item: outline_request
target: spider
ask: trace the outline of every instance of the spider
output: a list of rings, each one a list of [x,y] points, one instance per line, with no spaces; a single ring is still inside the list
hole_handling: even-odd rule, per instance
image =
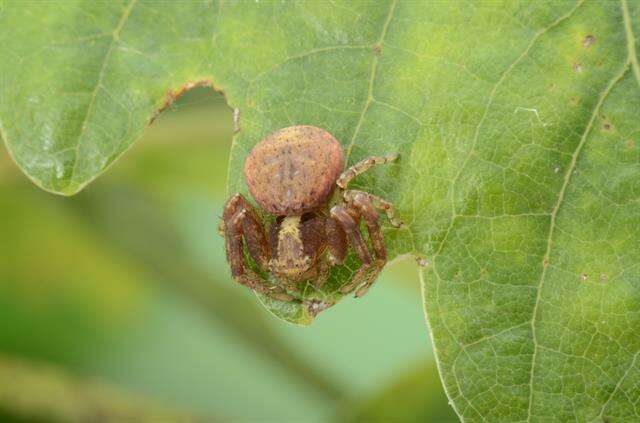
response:
[[[266,137],[255,146],[245,161],[244,172],[249,191],[259,206],[276,219],[269,225],[261,219],[261,215],[240,192],[235,194],[225,203],[221,226],[224,237],[227,257],[234,280],[255,291],[281,301],[297,301],[289,292],[298,292],[298,282],[311,281],[316,288],[321,288],[327,279],[330,267],[344,264],[350,244],[362,263],[350,282],[342,286],[340,291],[345,294],[355,291],[355,296],[360,297],[365,294],[387,261],[387,255],[377,209],[383,211],[393,227],[401,227],[401,222],[396,219],[393,205],[379,197],[363,191],[346,189],[351,180],[375,165],[384,164],[397,159],[398,155],[370,157],[344,170],[344,154],[338,141],[328,131],[312,126],[292,126],[280,130]],[[275,278],[275,284],[270,284],[253,271],[245,259],[243,239],[248,253],[260,270],[267,272]],[[373,250],[373,255],[360,233],[360,219],[364,220]]]

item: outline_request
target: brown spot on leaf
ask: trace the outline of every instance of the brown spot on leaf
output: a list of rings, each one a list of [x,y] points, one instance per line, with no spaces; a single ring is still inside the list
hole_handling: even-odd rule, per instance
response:
[[[379,44],[374,44],[372,48],[376,56],[380,56],[382,52],[382,46]]]
[[[584,69],[584,68],[582,64],[578,62],[574,62],[572,66],[574,71],[578,73],[582,73]]]
[[[631,150],[635,148],[635,141],[632,139],[630,139],[625,142],[626,147]]]
[[[589,275],[585,273],[582,273],[580,277],[582,281],[586,281],[589,277]]]
[[[427,259],[422,257],[417,257],[416,260],[417,264],[421,267],[426,267],[429,263]]]
[[[575,106],[576,105],[580,102],[580,101],[579,97],[572,96],[574,97],[570,97],[570,103]]]
[[[585,48],[588,48],[592,45],[597,41],[595,36],[591,35],[586,35],[588,36],[585,36],[582,42],[582,46]]]

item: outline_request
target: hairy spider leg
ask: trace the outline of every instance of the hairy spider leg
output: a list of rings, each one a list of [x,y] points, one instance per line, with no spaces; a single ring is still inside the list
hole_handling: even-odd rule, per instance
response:
[[[400,156],[397,154],[386,156],[373,156],[360,161],[347,169],[341,174],[336,183],[341,189],[346,189],[351,180],[357,176],[365,172],[374,166],[388,163],[397,159]]]
[[[325,224],[326,238],[328,254],[328,260],[331,265],[342,265],[344,262],[347,254],[348,246],[345,232],[335,218],[327,218]]]
[[[348,205],[357,210],[359,214],[364,220],[375,255],[376,261],[385,262],[387,257],[386,249],[384,245],[384,239],[379,222],[379,215],[369,197],[369,196],[364,193],[356,193],[348,204]]]
[[[353,277],[351,282],[340,289],[341,293],[346,293],[350,292],[358,286],[366,282],[366,277],[373,264],[373,259],[368,249],[366,244],[362,238],[358,222],[360,218],[356,210],[349,210],[343,206],[335,205],[330,212],[330,219],[334,219],[344,231],[350,243],[353,247],[357,255],[361,262],[361,266]]]
[[[261,268],[267,264],[270,256],[268,244],[264,230],[259,222],[255,209],[246,200],[242,195],[238,193],[231,197],[225,205],[223,216],[226,253],[234,279],[241,284],[246,286],[255,291],[282,301],[292,301],[294,298],[287,294],[281,287],[268,285],[246,265],[243,249],[243,237],[246,243],[250,255]]]
[[[389,202],[380,197],[363,191],[353,190],[346,190],[343,197],[347,203],[352,203],[355,197],[362,195],[367,196],[375,208],[385,213],[389,221],[392,226],[398,228],[402,227],[403,223],[396,216],[396,212],[395,208],[392,203]]]
[[[387,252],[384,243],[384,237],[379,222],[379,215],[373,202],[368,193],[352,191],[352,194],[348,197],[348,201],[347,205],[350,210],[354,210],[364,220],[375,255],[375,260],[373,264],[374,269],[360,279],[355,278],[341,289],[342,293],[350,292],[357,288],[355,296],[360,297],[364,295],[375,281],[378,275],[387,261]]]

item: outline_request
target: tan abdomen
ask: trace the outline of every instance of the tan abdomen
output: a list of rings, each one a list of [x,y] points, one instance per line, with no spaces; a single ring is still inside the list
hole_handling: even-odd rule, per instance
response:
[[[344,168],[344,157],[341,146],[333,136],[322,129],[310,126],[296,126],[283,129],[267,137],[255,146],[245,162],[245,175],[250,192],[261,207],[273,214],[281,216],[298,215],[319,208],[327,201],[333,190],[337,178]]]

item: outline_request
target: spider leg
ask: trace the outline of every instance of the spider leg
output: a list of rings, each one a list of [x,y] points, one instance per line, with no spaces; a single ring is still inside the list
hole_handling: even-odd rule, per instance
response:
[[[395,160],[399,157],[398,153],[393,155],[385,156],[373,156],[360,161],[347,169],[341,174],[336,183],[341,189],[346,189],[350,181],[359,175],[365,172],[375,165],[385,164]]]
[[[240,216],[241,232],[245,239],[250,255],[260,267],[264,267],[268,262],[270,255],[269,247],[266,235],[258,217],[258,215],[254,208],[241,194],[237,193],[230,198],[225,205],[223,213],[223,222],[227,223],[234,219],[236,216]]]
[[[353,194],[349,196],[348,206],[357,210],[364,220],[375,255],[375,271],[370,274],[365,281],[356,292],[356,297],[361,297],[367,292],[369,288],[374,282],[379,273],[387,262],[387,252],[384,243],[384,237],[379,222],[379,215],[373,202],[369,194],[363,192],[353,191],[349,192]]]
[[[396,216],[395,208],[392,203],[389,202],[380,197],[363,191],[353,190],[348,190],[344,192],[344,198],[347,203],[353,203],[356,196],[360,196],[362,195],[367,196],[375,208],[379,210],[384,212],[392,226],[398,228],[402,226],[403,224]]]
[[[373,260],[369,251],[360,233],[360,229],[358,224],[359,218],[356,210],[349,210],[342,206],[333,206],[330,212],[330,219],[335,220],[345,233],[351,244],[355,250],[362,264],[354,276],[351,282],[344,286],[339,290],[343,293],[347,293],[359,286],[366,280],[367,273],[373,264]]]
[[[345,262],[348,249],[348,245],[345,232],[337,221],[330,217],[324,220],[324,237],[327,250],[324,258],[320,258],[318,261],[314,286],[319,289],[326,283],[329,275],[329,271],[332,266],[341,265]]]
[[[387,255],[383,236],[379,222],[379,215],[370,198],[366,193],[356,192],[350,200],[349,205],[356,209],[363,218],[366,226],[369,233],[369,237],[373,246],[376,260],[385,262]]]
[[[316,266],[314,279],[313,286],[317,289],[322,288],[327,281],[329,275],[329,271],[332,264],[324,260],[320,260]]]
[[[325,229],[328,254],[328,260],[331,265],[340,265],[344,263],[347,253],[348,246],[345,232],[335,218],[327,218],[325,224]]]
[[[249,253],[256,263],[261,267],[265,266],[268,262],[270,254],[266,236],[254,209],[241,194],[234,194],[225,205],[223,214],[224,232],[227,259],[231,268],[232,275],[237,282],[263,294],[282,301],[289,301],[293,300],[282,287],[268,285],[246,265],[243,249],[243,237],[246,243]]]

